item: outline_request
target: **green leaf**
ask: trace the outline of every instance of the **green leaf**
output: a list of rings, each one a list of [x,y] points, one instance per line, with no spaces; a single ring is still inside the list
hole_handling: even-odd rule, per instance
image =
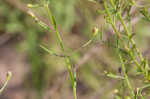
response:
[[[108,73],[107,76],[111,78],[120,79],[124,79],[124,77],[110,73]]]
[[[56,22],[54,16],[52,14],[51,18],[52,16],[52,20],[55,30],[57,27]]]
[[[64,57],[64,55],[60,55],[55,52],[54,51],[47,48],[42,45],[40,45],[41,48],[50,54],[53,55],[61,57]]]

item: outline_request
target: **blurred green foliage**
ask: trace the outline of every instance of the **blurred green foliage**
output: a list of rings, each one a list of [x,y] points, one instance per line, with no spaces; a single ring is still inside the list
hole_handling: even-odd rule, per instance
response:
[[[108,24],[104,24],[105,22],[103,18],[105,16],[96,13],[97,9],[104,13],[102,4],[97,4],[94,2],[90,3],[89,0],[50,0],[50,8],[56,18],[56,21],[60,30],[65,31],[61,35],[65,44],[66,54],[68,51],[68,55],[72,55],[71,60],[73,67],[81,63],[80,67],[77,73],[77,79],[79,84],[78,89],[79,89],[78,94],[81,96],[91,99],[89,96],[96,96],[92,99],[97,99],[97,97],[108,99],[112,99],[112,97],[117,97],[117,95],[113,92],[115,88],[118,88],[120,92],[118,95],[119,98],[124,95],[123,90],[126,89],[124,83],[119,80],[113,79],[108,78],[104,72],[105,71],[111,72],[108,75],[114,78],[118,78],[123,76],[119,71],[120,67],[117,55],[116,46],[117,41],[115,36],[111,34],[111,32],[107,30],[110,26]],[[23,40],[20,40],[16,45],[19,50],[23,53],[27,54],[27,58],[30,65],[31,80],[26,80],[25,83],[27,83],[29,89],[34,89],[39,93],[38,95],[42,97],[46,89],[51,89],[55,84],[55,80],[61,76],[59,75],[66,70],[64,60],[60,57],[53,56],[44,51],[40,48],[40,44],[45,45],[50,49],[61,55],[62,53],[58,45],[58,41],[56,40],[56,36],[54,32],[48,32],[41,28],[33,19],[23,12],[16,7],[7,2],[3,0],[0,0],[0,35],[2,34],[9,33],[14,35],[18,34],[23,37]],[[136,34],[136,38],[137,46],[144,52],[148,47],[149,31],[149,23],[142,19],[134,26],[134,31]],[[82,48],[75,53],[74,52],[84,44],[91,39],[92,33],[92,28],[96,26],[100,28],[100,32],[103,32],[100,27],[102,26],[106,28],[104,28],[103,39],[101,34],[99,33],[100,39],[94,39],[93,42],[84,48]],[[41,8],[35,8],[37,9],[32,9],[35,15],[39,16],[45,19],[46,24],[51,23],[47,19],[46,12]],[[58,90],[53,92],[55,92],[61,96],[63,96],[66,91],[66,93],[71,90],[69,85],[64,86],[60,84]],[[134,70],[129,70],[132,66],[127,63],[129,72],[132,78],[139,83],[139,77],[138,80],[135,76],[131,75],[137,72],[133,69]],[[37,4],[42,1],[36,0],[19,0],[25,4],[30,3]],[[105,45],[100,43],[99,44],[100,40],[104,40],[106,39],[110,40]],[[125,54],[127,53],[122,51],[125,57],[130,60],[130,58]],[[97,50],[97,40],[99,45]],[[61,90],[62,90],[63,94],[59,94]],[[67,89],[60,89],[65,87],[69,89]],[[69,95],[64,98],[68,99]],[[30,76],[26,75],[28,79]],[[68,79],[64,82],[67,83]],[[138,13],[136,16],[140,15]],[[96,48],[92,48],[95,46]],[[63,83],[63,79],[61,82]],[[81,93],[87,93],[85,94]],[[91,1],[95,0],[90,0]]]
[[[20,33],[24,31],[25,29],[25,28],[24,24],[21,23],[24,23],[24,14],[22,13],[18,10],[11,6],[8,6],[4,1],[0,1],[0,31],[4,31],[8,33]]]
[[[7,34],[11,34],[13,35],[18,34],[19,36],[23,36],[24,40],[24,41],[19,42],[17,46],[21,46],[19,47],[22,52],[27,51],[28,57],[29,57],[28,60],[30,64],[31,62],[31,72],[33,80],[32,81],[34,88],[36,88],[37,91],[42,92],[40,91],[44,88],[45,82],[45,75],[46,65],[42,57],[45,54],[39,54],[41,53],[40,50],[39,45],[41,41],[41,37],[45,34],[43,34],[43,29],[42,29],[37,25],[36,25],[32,19],[25,15],[26,14],[20,11],[20,10],[15,8],[15,7],[4,1],[0,1],[0,33]],[[26,81],[25,83],[30,83],[30,81]]]
[[[57,24],[59,24],[63,30],[68,30],[66,31],[70,30],[73,25],[73,24],[75,21],[76,19],[77,21],[77,16],[75,15],[75,11],[74,7],[75,9],[75,5],[77,2],[77,0],[50,0],[50,4],[52,9],[54,13],[54,15],[57,21]]]

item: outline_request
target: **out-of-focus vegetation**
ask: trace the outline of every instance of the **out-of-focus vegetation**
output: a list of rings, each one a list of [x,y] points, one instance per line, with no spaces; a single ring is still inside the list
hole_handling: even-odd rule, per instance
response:
[[[13,75],[13,79],[16,84],[11,86],[11,79],[6,89],[0,97],[2,99],[20,99],[60,99],[74,99],[71,82],[64,58],[69,58],[73,74],[76,72],[77,90],[77,95],[78,99],[135,99],[149,99],[149,93],[149,41],[150,36],[149,31],[150,21],[149,8],[149,2],[142,0],[122,0],[83,0],[0,0],[0,48],[9,47],[15,47],[16,51],[24,57],[22,64],[26,64],[27,72],[23,71],[21,72],[14,66],[16,72],[12,71]],[[49,3],[49,8],[56,21],[57,29],[55,28],[55,24],[49,20],[49,17],[47,12],[43,5],[44,1]],[[64,52],[59,45],[60,42],[55,32],[58,29],[63,42]],[[21,75],[23,75],[20,85],[17,85],[16,71]],[[29,14],[29,10],[38,20],[35,21]],[[9,70],[9,64],[6,68],[3,64],[0,64],[0,68],[3,67]],[[46,28],[42,28],[39,24],[46,26]],[[29,4],[33,4],[32,7],[28,8]],[[2,54],[6,50],[0,50]],[[5,60],[1,56],[0,60]],[[16,86],[19,86],[19,92],[17,88]],[[0,69],[1,73],[4,69]],[[142,55],[142,58],[137,56]],[[37,24],[39,20],[41,23]],[[136,52],[138,48],[139,52]],[[5,56],[7,57],[7,51]],[[13,56],[15,58],[17,54]],[[23,69],[25,67],[19,67]]]

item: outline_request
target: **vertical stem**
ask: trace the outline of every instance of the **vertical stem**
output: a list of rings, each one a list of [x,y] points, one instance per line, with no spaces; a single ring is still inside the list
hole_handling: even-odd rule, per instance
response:
[[[134,45],[135,49],[141,60],[142,62],[144,59],[141,53],[138,48],[137,48],[135,43],[133,39],[131,38],[133,37],[130,37],[131,34],[128,29],[126,23],[125,25],[125,20],[124,22],[122,15],[121,17],[121,13],[120,10],[117,14],[121,23],[122,24],[127,35],[133,47]],[[110,0],[113,7],[114,9],[115,7],[113,0]],[[133,1],[136,2],[134,0],[130,0],[133,2]]]
[[[120,12],[118,12],[118,17],[120,21],[123,26],[126,33],[128,37],[130,42],[135,49],[135,50],[139,57],[141,61],[144,61],[144,59],[141,53],[137,47],[136,46],[135,42],[131,36],[130,38],[131,34],[128,29],[126,23],[125,25],[125,21],[123,19],[123,17],[122,17]],[[141,64],[137,64],[136,60],[135,62],[138,66],[139,67],[141,68],[142,71],[142,67],[138,65],[140,65]],[[133,57],[135,57],[134,55]]]
[[[127,27],[122,17],[120,12],[117,13],[117,14],[119,18],[119,20],[120,20],[122,24],[129,39],[129,40],[133,46],[134,46],[137,53],[140,57],[141,61],[143,61],[144,60],[142,55],[138,49],[137,48],[134,41],[130,36],[130,32],[129,32]],[[107,0],[104,0],[104,7],[107,15],[108,15],[110,21],[110,25],[111,24],[114,31],[119,39],[121,40],[120,33],[117,29],[117,28],[114,22],[113,21],[111,14],[107,6],[106,1]],[[128,52],[130,56],[137,66],[139,69],[139,66],[142,71],[142,69],[140,65],[136,59],[135,54],[134,56],[132,51],[128,51]],[[113,0],[110,0],[113,7],[114,9],[115,7]]]
[[[128,74],[127,76],[125,65],[122,57],[120,51],[119,52],[119,58],[121,62],[121,64],[124,74],[125,80],[127,84],[127,85],[131,92],[131,95],[134,99],[135,94],[134,96],[134,92],[133,89],[128,78]],[[114,31],[119,39],[121,40],[120,33],[117,29],[117,28],[114,22],[113,21],[111,14],[108,8],[107,7],[106,0],[104,0],[104,7],[107,14],[109,18],[110,22],[110,24],[111,24]],[[131,57],[139,68],[139,64],[135,58],[136,57],[132,54],[134,53],[129,50],[128,52]],[[115,6],[113,0],[110,0],[111,3],[114,8],[115,8]]]
[[[130,82],[128,78],[128,74],[127,76],[125,65],[122,57],[119,51],[118,50],[119,54],[119,60],[120,58],[122,68],[124,73],[124,77],[128,87],[129,88],[131,92],[131,95],[134,99],[135,94],[134,96],[134,92]]]
[[[48,6],[48,4],[45,4],[44,6],[48,14],[49,18],[52,23],[55,30],[56,34],[58,40],[62,51],[65,56],[65,62],[67,66],[67,67],[70,77],[72,84],[73,89],[74,99],[77,99],[76,90],[76,80],[74,79],[74,75],[72,71],[71,63],[69,57],[66,55],[63,42],[59,32],[57,26],[54,16],[52,15],[50,10]]]
[[[120,37],[120,33],[119,33],[115,24],[112,19],[111,14],[109,11],[109,9],[107,7],[106,0],[104,0],[104,7],[108,16],[110,20],[110,25],[111,23],[113,30],[114,28],[114,31],[118,37],[119,39]]]

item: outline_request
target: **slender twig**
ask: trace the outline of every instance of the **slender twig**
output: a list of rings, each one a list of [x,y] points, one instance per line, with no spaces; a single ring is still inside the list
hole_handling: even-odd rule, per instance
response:
[[[50,20],[53,25],[54,28],[56,32],[55,32],[60,45],[62,51],[65,57],[64,57],[66,65],[67,65],[68,73],[69,71],[70,78],[72,82],[73,91],[74,95],[74,99],[77,99],[76,90],[76,80],[74,75],[72,71],[72,68],[70,60],[68,56],[66,55],[63,42],[59,32],[57,26],[55,19],[51,12],[49,8],[48,3],[46,3],[45,2],[44,7],[48,14]]]
[[[122,69],[124,74],[124,78],[127,84],[127,85],[131,92],[131,95],[134,99],[135,94],[134,96],[134,91],[129,80],[128,76],[126,72],[126,68],[122,57],[119,51],[118,50],[119,56],[119,57],[121,64]]]
[[[52,14],[50,9],[49,8],[49,3],[44,0],[43,3],[44,7],[48,14],[48,17],[51,23],[52,24],[56,34],[60,47],[63,53],[63,57],[64,57],[68,72],[69,72],[70,77],[72,84],[73,89],[74,99],[77,99],[76,90],[76,76],[74,75],[75,71],[73,73],[73,71],[70,60],[69,56],[67,56],[67,53],[66,55],[65,50],[63,42],[59,31],[54,17]],[[49,31],[50,33],[52,29],[48,27],[45,23],[42,22],[30,11],[28,12],[30,16],[32,16],[33,19],[43,28]],[[40,46],[40,47],[49,53],[54,55],[57,56],[61,56],[56,53],[50,50],[43,46]]]
[[[11,79],[12,75],[12,73],[11,72],[7,72],[7,76],[6,80],[4,84],[0,90],[0,95],[1,95],[7,85],[9,80]]]
[[[141,60],[142,62],[144,59],[141,53],[136,46],[135,42],[134,42],[133,38],[132,38],[130,33],[122,17],[120,12],[121,11],[117,12],[117,16],[118,16],[121,22],[126,33],[128,38],[132,45],[135,49]],[[119,39],[122,40],[121,36],[119,35],[121,34],[117,29],[117,27],[113,20],[111,13],[109,10],[108,6],[107,8],[107,4],[106,0],[104,0],[104,6],[106,13],[108,16],[110,24],[111,24],[114,31]],[[137,60],[132,49],[128,49],[130,48],[130,46],[125,44],[124,42],[123,44],[124,46],[131,58],[133,60],[137,67],[143,71],[143,67],[142,69],[141,65]],[[114,5],[112,0],[111,1],[112,5],[115,9],[115,5]]]

